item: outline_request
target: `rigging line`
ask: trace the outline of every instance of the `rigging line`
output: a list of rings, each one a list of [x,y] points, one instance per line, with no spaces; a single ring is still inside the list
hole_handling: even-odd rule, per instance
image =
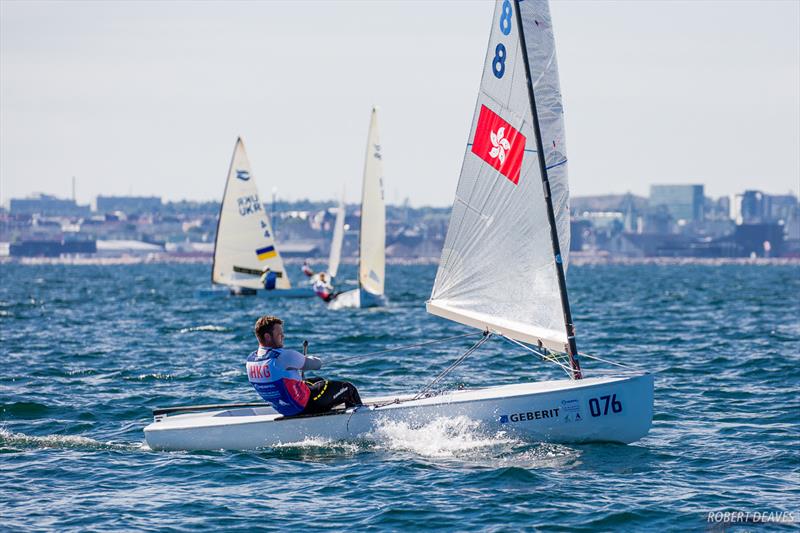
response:
[[[402,350],[420,347],[433,344],[446,342],[457,339],[479,335],[483,335],[483,332],[474,332],[466,333],[446,338],[432,340],[421,343],[410,345],[406,345],[395,348],[364,354],[360,354],[344,358],[336,358],[335,361],[338,362],[346,361],[357,358],[364,358]]]
[[[482,333],[482,338],[480,339],[470,348],[430,382],[425,388],[414,396],[411,400],[416,400],[421,398],[435,385],[461,363],[472,353],[489,339],[493,334],[487,330]]]
[[[581,352],[579,352],[580,355],[586,357],[609,364],[616,366],[634,370],[638,370],[638,367],[628,365],[603,359],[599,357],[588,354]]]
[[[553,357],[549,357],[545,354],[527,345],[516,340],[506,336],[502,334],[499,334],[501,338],[505,340],[510,343],[514,344],[525,349],[534,354],[540,357],[542,361],[551,362],[559,367],[566,372],[568,376],[572,376],[571,372],[571,368],[560,362]]]

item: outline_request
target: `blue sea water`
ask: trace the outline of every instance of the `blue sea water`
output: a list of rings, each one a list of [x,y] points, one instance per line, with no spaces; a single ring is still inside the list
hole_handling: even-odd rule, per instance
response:
[[[569,268],[570,292],[581,351],[655,371],[655,418],[650,435],[633,445],[562,445],[523,441],[482,432],[476,422],[464,418],[442,419],[416,430],[400,424],[384,427],[368,439],[352,442],[309,441],[251,452],[153,452],[145,446],[142,432],[156,406],[259,400],[246,381],[243,361],[255,344],[250,328],[259,314],[277,314],[286,320],[287,346],[299,347],[304,338],[326,360],[325,375],[353,380],[367,394],[417,391],[468,346],[471,339],[375,356],[358,355],[458,334],[469,330],[425,313],[424,306],[435,272],[434,266],[389,266],[387,292],[392,305],[385,309],[330,312],[317,300],[268,301],[260,298],[195,299],[194,290],[208,286],[208,265],[34,266],[2,264],[0,276],[0,528],[34,530],[249,530],[253,528],[392,530],[421,529],[503,531],[518,530],[752,530],[794,526],[708,522],[708,513],[725,511],[791,513],[800,521],[800,398],[800,268],[793,266],[586,266]],[[559,371],[500,341],[491,341],[454,373],[447,386],[477,386],[558,377]],[[345,266],[342,278],[354,278],[354,268]],[[588,376],[599,365],[583,360]]]

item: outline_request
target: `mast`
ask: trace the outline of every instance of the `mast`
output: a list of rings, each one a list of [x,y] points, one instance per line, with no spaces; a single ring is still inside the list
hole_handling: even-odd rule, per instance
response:
[[[582,375],[577,357],[577,348],[574,329],[568,297],[562,258],[551,194],[550,184],[545,160],[538,115],[532,81],[519,0],[514,0],[515,13],[525,72],[529,101],[532,112],[538,160],[546,203],[559,289],[568,342],[568,353],[573,379],[581,379]]]

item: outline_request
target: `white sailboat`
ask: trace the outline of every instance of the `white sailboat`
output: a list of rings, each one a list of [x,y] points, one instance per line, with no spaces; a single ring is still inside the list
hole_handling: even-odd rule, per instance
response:
[[[345,208],[344,193],[339,202],[335,219],[328,264],[328,273],[332,279],[337,276],[340,263],[345,230],[346,206]]]
[[[336,214],[331,241],[331,245],[329,253],[328,267],[326,271],[314,273],[307,282],[312,288],[321,280],[321,276],[324,274],[328,283],[333,283],[338,271],[340,263],[344,237],[346,212],[344,198],[344,193],[336,209]]]
[[[281,417],[268,406],[258,404],[155,410],[155,421],[145,429],[146,440],[153,449],[250,449],[311,438],[344,439],[366,435],[386,421],[402,420],[419,426],[439,417],[466,416],[477,421],[486,432],[502,431],[529,439],[567,443],[597,441],[632,443],[648,433],[653,415],[653,375],[633,372],[593,377],[582,376],[564,279],[568,246],[568,194],[561,101],[550,14],[546,0],[497,0],[482,82],[442,257],[427,311],[485,332],[481,339],[422,391],[414,395],[365,399],[367,408],[341,410],[320,416]],[[569,379],[516,384],[430,394],[433,386],[460,362],[492,336],[502,338],[562,367]]]
[[[383,170],[381,149],[377,121],[378,107],[373,107],[371,115],[363,176],[359,249],[358,288],[340,294],[328,304],[329,309],[378,307],[387,304],[384,294],[385,260],[385,206],[383,188]]]
[[[336,217],[334,223],[329,254],[328,267],[324,273],[331,280],[336,277],[340,263],[344,237],[345,229],[346,208],[343,193],[336,210]],[[314,273],[309,280],[309,284],[313,286],[319,279],[321,273]]]
[[[312,297],[315,293],[308,287],[293,288],[276,244],[269,218],[262,204],[242,139],[238,137],[229,169],[218,222],[212,270],[212,284],[226,286],[230,291],[202,291],[211,294],[217,293],[258,294],[273,297]]]

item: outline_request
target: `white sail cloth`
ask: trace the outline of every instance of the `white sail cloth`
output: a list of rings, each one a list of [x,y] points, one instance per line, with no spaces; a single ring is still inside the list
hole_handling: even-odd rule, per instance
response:
[[[229,170],[218,223],[212,272],[212,282],[231,286],[258,289],[264,289],[261,277],[266,266],[276,274],[275,289],[290,289],[291,285],[275,243],[269,219],[259,198],[257,186],[255,182],[242,140],[238,137]]]
[[[328,264],[328,272],[331,277],[336,277],[341,258],[341,254],[344,235],[344,224],[346,212],[344,199],[343,196],[339,203],[334,225]]]
[[[363,180],[361,210],[359,274],[359,284],[361,288],[374,295],[384,295],[385,261],[385,208],[383,188],[383,172],[382,157],[377,122],[378,107],[373,107],[372,111],[367,144]]]
[[[431,313],[482,329],[488,328],[525,342],[540,343],[565,352],[567,338],[549,222],[541,175],[516,13],[511,0],[497,0],[490,40],[470,134],[445,242],[428,309]],[[569,245],[569,215],[566,155],[561,98],[552,28],[547,1],[527,0],[520,5],[531,73],[563,262],[565,267]]]

